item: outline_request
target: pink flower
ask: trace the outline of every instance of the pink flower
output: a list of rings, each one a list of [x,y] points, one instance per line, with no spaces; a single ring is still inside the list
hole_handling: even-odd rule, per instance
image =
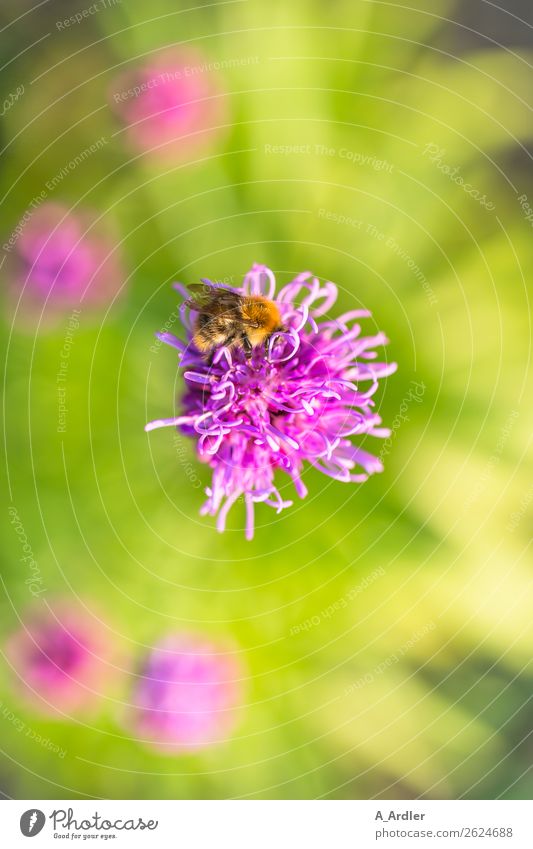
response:
[[[123,274],[121,265],[113,238],[100,227],[94,227],[94,215],[86,211],[73,213],[62,204],[48,202],[27,214],[27,220],[23,219],[13,246],[12,279],[18,295],[21,287],[33,306],[46,304],[53,310],[61,310],[76,305],[94,305],[111,302],[121,285]]]
[[[149,62],[115,78],[110,94],[111,104],[127,128],[127,134],[132,147],[143,152],[154,152],[159,157],[164,156],[177,157],[191,149],[195,151],[209,142],[214,134],[219,132],[225,119],[224,99],[216,78],[216,73],[209,69],[209,63],[201,54],[190,50],[167,50],[153,57]]]
[[[46,714],[77,714],[93,707],[104,691],[114,669],[111,663],[112,653],[109,643],[104,637],[101,625],[82,610],[74,610],[70,602],[56,602],[53,606],[32,611],[18,630],[7,641],[6,652],[17,679],[17,686],[22,696],[38,712]]]
[[[307,463],[339,482],[360,484],[384,469],[380,459],[367,450],[368,437],[387,438],[391,430],[382,426],[374,398],[382,380],[396,371],[396,363],[380,358],[379,350],[389,341],[382,331],[363,336],[361,320],[372,317],[369,311],[355,308],[333,319],[323,319],[337,299],[337,287],[331,282],[322,283],[310,272],[302,272],[277,293],[274,273],[264,265],[255,264],[245,277],[239,293],[246,296],[261,295],[276,301],[286,331],[273,334],[266,351],[257,347],[249,360],[239,348],[219,348],[211,360],[194,347],[195,314],[183,303],[179,312],[188,337],[185,342],[167,332],[157,334],[159,339],[177,350],[184,388],[178,415],[149,422],[147,432],[161,427],[176,427],[195,440],[197,456],[214,470],[202,513],[217,517],[217,530],[224,531],[229,510],[243,495],[246,509],[245,538],[253,539],[255,505],[267,505],[279,513],[293,503],[282,496],[274,477],[279,471],[289,476],[300,499],[308,493],[302,477]],[[174,284],[186,301],[189,293],[179,284]],[[204,278],[205,286],[217,285]]]
[[[166,638],[150,652],[144,663],[133,696],[133,714],[131,722],[139,738],[170,753],[196,749],[220,742],[230,734],[235,724],[238,706],[241,702],[241,681],[243,674],[239,664],[231,652],[200,637],[189,634],[176,634]]]

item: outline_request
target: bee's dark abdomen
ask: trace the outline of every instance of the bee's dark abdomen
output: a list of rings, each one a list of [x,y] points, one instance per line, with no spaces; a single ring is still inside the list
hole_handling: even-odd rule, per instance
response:
[[[216,316],[206,313],[199,313],[197,317],[194,338],[197,347],[204,351],[212,349],[224,344],[229,337],[234,337],[236,326],[233,320],[226,316]]]
[[[207,313],[199,313],[197,317],[197,331],[201,331],[209,325],[213,321],[213,317],[208,315]]]

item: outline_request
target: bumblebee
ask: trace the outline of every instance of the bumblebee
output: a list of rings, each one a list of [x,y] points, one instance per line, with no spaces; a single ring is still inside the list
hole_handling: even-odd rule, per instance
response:
[[[270,338],[274,333],[283,330],[279,309],[275,303],[262,296],[244,296],[233,290],[213,285],[194,284],[187,287],[193,296],[184,303],[198,314],[195,321],[193,340],[196,347],[208,357],[218,347],[242,348],[247,359],[251,359],[253,349],[261,345],[267,346]]]

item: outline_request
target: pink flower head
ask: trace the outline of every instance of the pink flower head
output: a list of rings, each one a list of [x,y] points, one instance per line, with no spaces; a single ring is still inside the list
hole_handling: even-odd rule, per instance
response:
[[[337,300],[337,288],[331,281],[322,285],[309,271],[301,273],[275,296],[275,274],[264,265],[255,265],[245,277],[241,294],[266,296],[277,303],[285,330],[271,337],[267,350],[256,348],[250,361],[239,348],[219,348],[210,364],[192,343],[195,315],[182,305],[181,317],[187,333],[187,344],[168,333],[157,334],[159,339],[177,349],[185,386],[181,415],[148,423],[146,430],[173,425],[196,440],[197,456],[213,469],[212,484],[206,491],[208,498],[201,512],[217,517],[217,529],[223,532],[229,508],[242,496],[246,506],[246,538],[253,538],[255,504],[264,503],[279,512],[293,503],[283,498],[274,481],[275,472],[284,472],[292,479],[297,495],[302,498],[308,493],[301,476],[305,461],[337,481],[360,483],[383,468],[380,460],[352,442],[352,438],[387,437],[391,431],[383,428],[373,400],[380,379],[395,372],[397,364],[376,361],[376,348],[388,342],[383,333],[363,337],[358,319],[371,317],[367,310],[352,310],[335,319],[317,322]],[[178,283],[174,286],[187,298],[187,291]]]
[[[112,672],[110,644],[104,640],[97,622],[83,612],[73,610],[71,603],[64,602],[30,613],[21,627],[9,638],[6,648],[7,654],[17,679],[17,686],[22,695],[38,712],[46,714],[77,714],[93,707],[104,690]]]
[[[217,743],[227,738],[235,725],[238,708],[241,702],[241,685],[242,671],[233,654],[201,637],[188,634],[176,634],[165,639],[151,651],[145,661],[132,697],[133,707],[131,722],[139,738],[156,747],[172,753],[181,750],[193,750]]]
[[[157,55],[148,62],[117,77],[114,81],[110,95],[111,104],[127,128],[128,137],[133,148],[145,152],[152,151],[158,155],[175,157],[192,149],[196,151],[210,141],[211,137],[219,131],[225,115],[223,97],[214,71],[210,70],[208,60],[198,52],[189,50],[168,50]]]
[[[113,239],[100,228],[93,227],[94,215],[85,211],[78,213],[69,211],[66,206],[48,202],[37,208],[21,227],[20,234],[14,245],[15,263],[15,281],[17,289],[23,288],[33,305],[46,302],[53,309],[61,309],[81,304],[92,305],[111,302],[122,281],[122,270]]]

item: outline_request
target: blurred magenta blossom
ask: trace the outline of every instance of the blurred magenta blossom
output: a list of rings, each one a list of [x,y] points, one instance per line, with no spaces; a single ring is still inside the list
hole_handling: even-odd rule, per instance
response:
[[[62,204],[47,202],[33,212],[21,230],[13,250],[13,266],[12,282],[13,294],[18,296],[22,288],[29,304],[41,306],[45,302],[52,311],[79,305],[91,306],[110,303],[120,287],[123,277],[123,272],[115,241],[108,231],[104,232],[103,225],[94,225],[96,216],[89,211],[73,212]]]
[[[188,50],[167,50],[153,57],[146,63],[124,73],[115,78],[110,89],[110,102],[125,126],[131,146],[136,150],[155,153],[159,157],[179,158],[191,149],[195,151],[211,143],[213,137],[220,134],[222,125],[226,120],[225,100],[217,74],[210,70],[206,58],[199,52]]]
[[[19,692],[38,712],[50,715],[83,713],[92,708],[105,692],[113,671],[111,663],[114,653],[108,639],[104,639],[101,624],[81,609],[74,609],[72,602],[62,601],[41,609],[30,611],[20,627],[7,641],[6,653],[11,664]]]
[[[182,305],[179,311],[188,336],[186,344],[169,333],[158,333],[158,338],[177,349],[186,390],[181,402],[182,414],[150,422],[145,430],[174,425],[197,440],[197,454],[214,471],[202,513],[217,517],[217,530],[224,531],[228,510],[242,495],[246,508],[246,538],[254,537],[254,505],[262,502],[280,512],[293,503],[282,496],[274,481],[276,471],[285,472],[292,480],[297,495],[303,499],[308,492],[302,478],[305,461],[336,481],[360,483],[383,468],[381,461],[358,444],[353,444],[350,438],[388,437],[391,431],[383,427],[373,399],[381,379],[396,371],[396,363],[378,362],[376,348],[389,342],[382,332],[362,337],[359,319],[372,315],[365,309],[352,310],[334,319],[317,322],[337,301],[337,287],[331,282],[322,283],[308,271],[300,274],[277,293],[274,273],[264,265],[255,265],[245,277],[240,293],[276,299],[285,329],[272,335],[266,354],[263,348],[256,348],[250,361],[239,348],[220,348],[209,363],[193,345],[195,315]],[[187,298],[188,292],[178,283],[176,289]]]
[[[183,633],[167,637],[152,650],[145,660],[132,696],[133,710],[130,724],[142,741],[171,753],[201,748],[220,742],[229,736],[236,722],[238,709],[242,700],[242,688],[240,682],[243,672],[233,653],[223,646],[215,644],[200,636]]]

